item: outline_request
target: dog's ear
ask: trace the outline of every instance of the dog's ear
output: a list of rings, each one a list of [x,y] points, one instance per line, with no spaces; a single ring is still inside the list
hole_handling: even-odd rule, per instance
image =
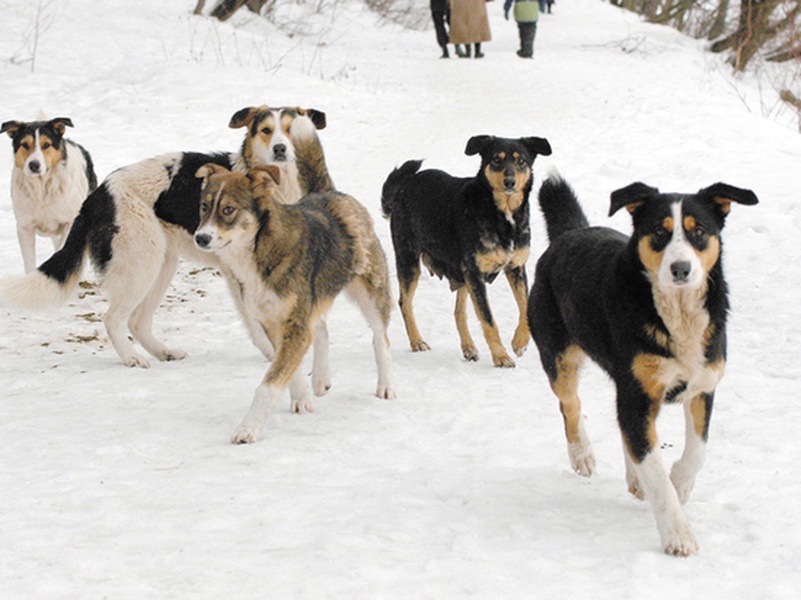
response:
[[[745,205],[757,205],[758,199],[754,192],[750,190],[738,188],[724,183],[717,183],[702,189],[696,194],[699,200],[713,203],[715,209],[722,218],[726,217],[730,211],[732,202]]]
[[[73,127],[73,124],[70,118],[64,117],[49,119],[48,123],[59,135],[63,136],[67,127]]]
[[[265,106],[259,107],[249,107],[241,109],[233,114],[229,122],[229,128],[236,129],[248,126],[259,113],[266,110],[269,110],[269,107]]]
[[[19,129],[24,123],[17,121],[8,121],[3,123],[0,127],[0,133],[7,133],[9,137],[13,138],[16,134]]]
[[[472,156],[481,153],[488,143],[492,142],[493,136],[487,135],[478,135],[470,138],[467,143],[465,150],[465,154],[468,156]]]
[[[552,154],[552,149],[547,139],[538,137],[526,137],[524,138],[520,138],[520,142],[528,151],[531,155],[541,155],[548,156]]]
[[[608,216],[612,217],[621,207],[626,207],[629,212],[633,214],[635,210],[651,198],[659,194],[659,190],[640,182],[637,182],[611,193],[611,202]]]
[[[272,165],[263,167],[257,167],[248,171],[247,177],[250,181],[250,187],[253,198],[253,202],[260,212],[267,211],[271,206],[280,178],[280,170],[275,166]]]
[[[298,111],[301,114],[307,116],[311,120],[314,125],[316,129],[321,130],[325,128],[327,124],[326,118],[326,114],[324,112],[314,109],[307,109],[299,108]]]
[[[207,184],[210,177],[215,174],[220,174],[229,173],[228,169],[225,168],[215,163],[206,163],[197,170],[194,176],[198,178],[204,179],[203,186]]]

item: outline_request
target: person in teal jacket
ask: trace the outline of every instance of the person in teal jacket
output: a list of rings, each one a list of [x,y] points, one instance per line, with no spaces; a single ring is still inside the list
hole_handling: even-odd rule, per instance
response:
[[[519,30],[520,44],[520,48],[517,52],[517,55],[522,58],[533,58],[533,48],[539,14],[539,4],[538,0],[506,0],[504,6],[504,14],[507,21],[509,17],[510,10],[514,4],[513,14]]]

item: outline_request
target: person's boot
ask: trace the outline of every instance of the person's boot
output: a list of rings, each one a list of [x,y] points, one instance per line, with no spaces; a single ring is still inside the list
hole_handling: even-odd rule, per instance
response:
[[[459,56],[462,58],[470,58],[471,56],[471,48],[470,44],[465,44],[464,49],[464,51]]]
[[[482,58],[485,56],[484,55],[481,50],[481,45],[482,44],[479,43],[475,44],[475,58]]]
[[[442,54],[440,58],[445,59],[449,58],[450,57],[449,52],[447,46],[442,46]]]

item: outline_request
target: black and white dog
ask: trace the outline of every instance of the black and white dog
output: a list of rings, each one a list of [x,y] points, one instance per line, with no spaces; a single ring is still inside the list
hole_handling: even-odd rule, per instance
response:
[[[17,226],[18,238],[26,274],[36,269],[36,235],[52,238],[55,251],[63,246],[71,226],[89,192],[97,188],[97,180],[90,155],[82,146],[64,137],[66,127],[74,126],[70,118],[61,117],[45,121],[6,121],[0,127],[0,133],[7,133],[12,140],[14,157],[11,181],[11,199]]]
[[[628,488],[637,498],[650,500],[665,553],[685,556],[697,552],[698,545],[680,505],[687,500],[704,461],[715,389],[723,374],[726,355],[727,290],[721,263],[721,231],[732,204],[755,205],[758,201],[753,192],[719,183],[689,194],[668,194],[638,182],[612,193],[610,215],[625,207],[632,215],[633,233],[630,237],[606,227],[590,227],[571,188],[559,177],[551,177],[543,183],[538,198],[546,220],[550,245],[538,261],[528,307],[529,325],[552,389],[560,401],[572,468],[581,475],[592,475],[596,460],[584,424],[578,392],[579,367],[587,355],[609,374],[617,388],[617,413],[624,444]],[[655,421],[663,404],[683,403],[686,417],[686,440],[683,454],[667,474],[661,456]]]
[[[248,315],[242,304],[239,284],[214,254],[202,252],[194,246],[193,235],[199,223],[201,182],[195,175],[201,166],[210,162],[242,173],[251,167],[274,165],[282,176],[275,196],[282,202],[295,203],[306,193],[295,162],[291,130],[296,119],[307,119],[312,130],[325,128],[325,114],[314,109],[260,107],[243,108],[231,117],[229,127],[247,129],[241,152],[214,153],[177,152],[148,159],[113,171],[84,202],[63,248],[31,273],[23,277],[6,277],[0,280],[0,301],[25,308],[42,308],[64,303],[75,290],[85,257],[90,257],[101,278],[110,304],[104,322],[110,339],[122,362],[128,366],[150,367],[149,360],[137,352],[128,336],[128,330],[146,351],[160,360],[179,360],[187,355],[181,350],[168,347],[152,334],[152,319],[171,281],[181,257],[220,268],[224,274],[254,343],[268,358],[272,358],[273,348],[260,324]],[[323,393],[328,382],[322,381],[314,386]]]

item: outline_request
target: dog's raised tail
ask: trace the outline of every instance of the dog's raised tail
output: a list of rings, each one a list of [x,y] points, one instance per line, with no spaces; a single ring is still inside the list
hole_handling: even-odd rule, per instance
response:
[[[381,202],[383,217],[390,218],[398,194],[402,189],[407,179],[417,173],[422,165],[423,160],[409,160],[399,167],[395,168],[388,176],[383,185],[382,190]]]
[[[559,174],[554,172],[549,175],[542,183],[538,196],[541,210],[545,218],[549,240],[552,241],[564,233],[571,230],[589,227],[589,223],[572,188]]]
[[[291,136],[294,147],[299,180],[301,191],[304,196],[310,193],[335,191],[335,187],[327,167],[323,150],[315,127],[310,118],[300,114],[294,121],[291,127]]]

